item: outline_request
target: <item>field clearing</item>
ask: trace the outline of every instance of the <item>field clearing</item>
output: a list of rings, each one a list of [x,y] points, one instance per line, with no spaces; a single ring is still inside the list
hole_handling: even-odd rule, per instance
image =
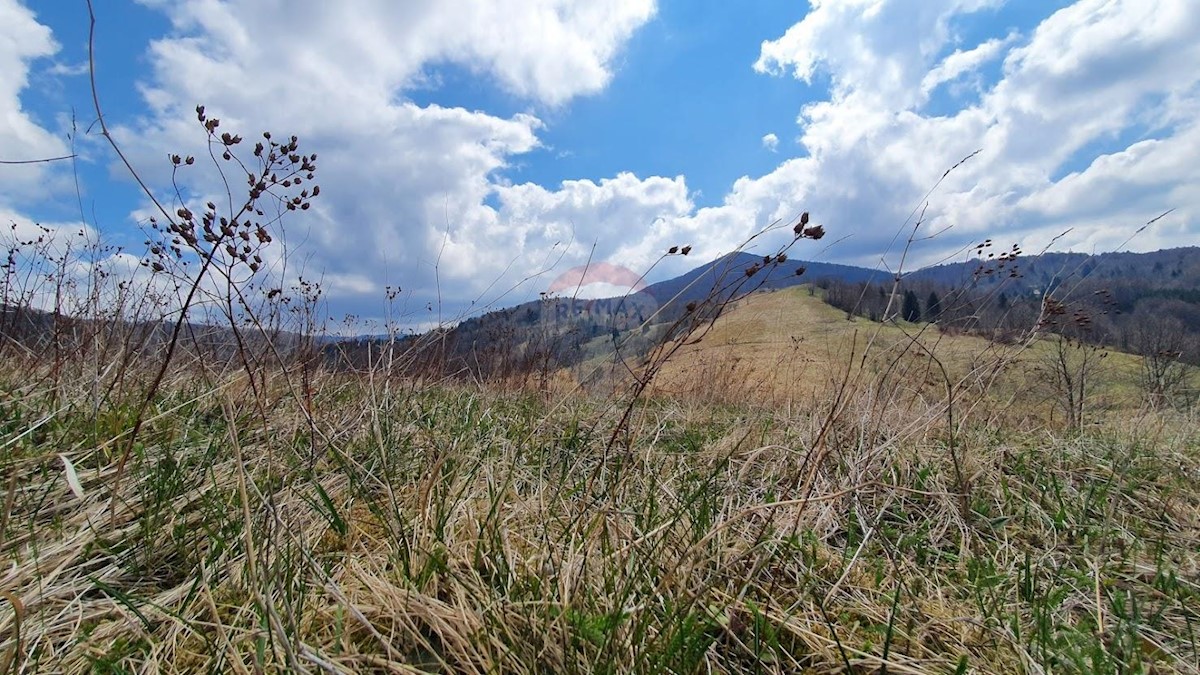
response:
[[[889,393],[896,376],[866,367],[843,388],[821,394],[817,365],[807,361],[815,389],[780,406],[660,393],[636,404],[629,428],[614,444],[612,431],[626,402],[620,398],[409,380],[380,373],[262,371],[253,388],[245,374],[174,369],[122,468],[141,374],[119,387],[83,361],[51,365],[31,356],[0,370],[0,429],[6,494],[0,527],[0,657],[7,672],[106,673],[175,672],[679,672],[1200,672],[1200,429],[1191,413],[1143,411],[1075,432],[1008,424],[982,406],[964,406],[952,430],[936,398]],[[696,347],[770,333],[763,326],[809,327],[795,353],[839,355],[838,340],[859,327],[821,305],[780,293],[752,297],[777,313],[733,311]],[[712,359],[700,349],[678,355],[667,380]],[[982,341],[956,337],[945,344],[968,356]],[[752,365],[769,370],[777,353]]]
[[[1053,339],[1039,338],[1024,344],[1001,344],[978,336],[941,332],[934,324],[878,323],[857,317],[847,320],[846,313],[826,304],[805,286],[753,294],[732,305],[697,344],[688,344],[663,369],[656,381],[657,392],[705,400],[751,402],[775,405],[817,397],[845,380],[889,378],[893,386],[925,399],[945,396],[945,381],[931,354],[944,365],[952,382],[966,390],[987,391],[990,404],[1018,419],[1031,417],[1050,422],[1055,393],[1042,372],[1054,356]],[[1092,388],[1088,391],[1089,407],[1099,416],[1142,408],[1142,394],[1138,386],[1140,357],[1103,349]]]

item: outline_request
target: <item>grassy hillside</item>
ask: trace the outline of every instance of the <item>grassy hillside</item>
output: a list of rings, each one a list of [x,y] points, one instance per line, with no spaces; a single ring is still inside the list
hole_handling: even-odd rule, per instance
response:
[[[732,273],[643,333],[639,308],[549,300],[405,340],[360,340],[350,359],[320,335],[322,288],[302,279],[288,290],[260,271],[274,213],[308,208],[316,158],[266,134],[255,150],[245,207],[222,216],[215,202],[152,222],[143,266],[175,292],[139,287],[90,263],[101,248],[57,252],[38,239],[10,249],[0,292],[0,673],[950,673],[1200,673],[1200,426],[1192,396],[1144,398],[1134,381],[1143,361],[1049,335],[999,344],[918,324],[851,321],[801,288],[751,295],[729,307],[725,301],[791,267],[790,246],[825,235],[803,215],[790,245]],[[196,113],[212,144],[231,149],[241,138],[221,132],[200,106]],[[635,333],[639,344],[613,358],[601,344]],[[629,321],[599,331],[589,314]],[[225,323],[211,332],[197,329],[200,318]]]
[[[1040,395],[986,376],[999,360],[1034,359],[1046,345],[1019,349],[909,326],[850,322],[801,288],[748,297],[666,365],[652,397],[597,396],[561,377],[533,389],[412,379],[381,369],[352,373],[294,361],[227,370],[196,361],[172,367],[150,402],[140,434],[132,435],[152,364],[144,361],[118,373],[85,354],[56,358],[8,348],[0,372],[0,437],[4,477],[0,532],[0,672],[109,673],[161,672],[770,673],[821,672],[1200,672],[1200,431],[1191,411],[1122,408],[1118,419],[1092,414],[1078,431],[1033,415],[1016,425],[997,400],[1038,409]],[[957,382],[952,416],[928,353],[900,346],[915,336],[927,342]]]
[[[781,403],[814,398],[847,378],[856,382],[885,376],[894,388],[890,395],[943,396],[947,384],[938,364],[945,367],[951,382],[968,391],[987,391],[989,400],[1015,415],[1051,418],[1058,392],[1047,369],[1055,361],[1057,335],[1048,335],[1026,342],[999,344],[977,336],[943,332],[932,324],[880,323],[853,317],[822,302],[819,289],[803,287],[754,294],[732,305],[701,339],[684,347],[676,359],[667,365],[656,382],[661,392],[718,401]],[[1138,384],[1140,357],[1109,350],[1096,350],[1093,355],[1096,365],[1086,392],[1088,408],[1099,415],[1115,410],[1139,409],[1143,399]],[[1086,347],[1071,344],[1065,356],[1075,360]]]

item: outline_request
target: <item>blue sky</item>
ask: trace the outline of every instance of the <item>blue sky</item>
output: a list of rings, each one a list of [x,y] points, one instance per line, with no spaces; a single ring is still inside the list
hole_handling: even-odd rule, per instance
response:
[[[97,4],[97,79],[106,119],[134,164],[159,196],[170,202],[168,153],[205,150],[193,107],[200,102],[230,130],[251,138],[264,129],[300,136],[304,149],[319,152],[322,193],[312,210],[285,220],[279,239],[288,245],[268,260],[267,271],[289,282],[299,273],[322,280],[332,315],[380,316],[385,285],[400,285],[409,308],[440,301],[443,317],[533,298],[564,271],[591,258],[645,271],[673,244],[693,244],[693,256],[655,265],[652,281],[734,249],[763,226],[809,209],[840,243],[796,251],[799,256],[871,266],[897,264],[896,232],[944,170],[975,149],[983,152],[950,176],[929,199],[927,231],[945,231],[909,253],[918,264],[938,261],[987,236],[1034,251],[1060,235],[1055,248],[1092,251],[1200,245],[1200,74],[1200,6],[1190,0],[1049,2],[984,0],[751,0],[460,0],[321,2],[314,0],[115,0]],[[75,164],[0,165],[0,221],[77,232],[81,221],[97,235],[139,254],[148,205],[96,133],[86,70],[87,19],[85,2],[0,0],[0,161],[69,154],[72,114],[78,126]],[[184,176],[184,197],[201,203],[221,191],[212,171],[198,170]],[[1131,242],[1129,232],[1171,207],[1177,210]],[[423,326],[431,318],[413,310],[405,320]]]

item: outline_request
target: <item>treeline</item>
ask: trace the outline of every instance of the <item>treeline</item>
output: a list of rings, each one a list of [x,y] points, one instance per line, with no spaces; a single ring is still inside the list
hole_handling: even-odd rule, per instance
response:
[[[1000,341],[1011,341],[1035,328],[1063,335],[1095,345],[1147,356],[1170,357],[1189,364],[1200,365],[1200,292],[1196,289],[1164,289],[1144,280],[1107,277],[1098,278],[1073,276],[1047,283],[1044,291],[1027,284],[977,284],[958,288],[926,280],[903,280],[897,289],[896,284],[848,283],[828,279],[821,282],[825,302],[851,315],[878,321],[893,320],[936,323],[940,330],[980,335]]]

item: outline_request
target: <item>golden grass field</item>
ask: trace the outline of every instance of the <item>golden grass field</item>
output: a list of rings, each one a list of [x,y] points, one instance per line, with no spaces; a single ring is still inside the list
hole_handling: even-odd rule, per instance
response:
[[[935,327],[853,321],[797,289],[751,295],[665,365],[648,396],[600,395],[559,372],[542,387],[413,379],[380,369],[355,373],[293,363],[226,369],[185,361],[169,370],[134,444],[128,442],[150,366],[116,370],[87,353],[10,352],[0,367],[0,444],[4,479],[0,527],[0,673],[284,672],[373,673],[889,673],[1200,672],[1200,427],[1191,408],[1154,410],[1139,404],[1127,379],[1137,361],[1121,354],[1106,358],[1080,429],[1064,428],[1032,372],[1048,345],[999,347],[979,338],[939,335]]]
[[[880,323],[857,317],[848,320],[845,313],[826,304],[806,286],[752,294],[731,305],[697,344],[687,344],[659,375],[655,387],[662,393],[718,401],[735,401],[774,404],[815,397],[848,376],[852,379],[875,377],[890,372],[897,385],[914,395],[935,396],[944,393],[945,383],[932,357],[944,364],[953,382],[988,387],[992,404],[1017,417],[1047,415],[1053,404],[1037,370],[1052,353],[1049,341],[1041,339],[1006,345],[972,335],[941,332],[934,324]],[[1094,392],[1090,396],[1098,414],[1141,407],[1141,394],[1137,386],[1139,357],[1106,349]],[[1002,365],[1004,370],[997,375],[993,370]]]

